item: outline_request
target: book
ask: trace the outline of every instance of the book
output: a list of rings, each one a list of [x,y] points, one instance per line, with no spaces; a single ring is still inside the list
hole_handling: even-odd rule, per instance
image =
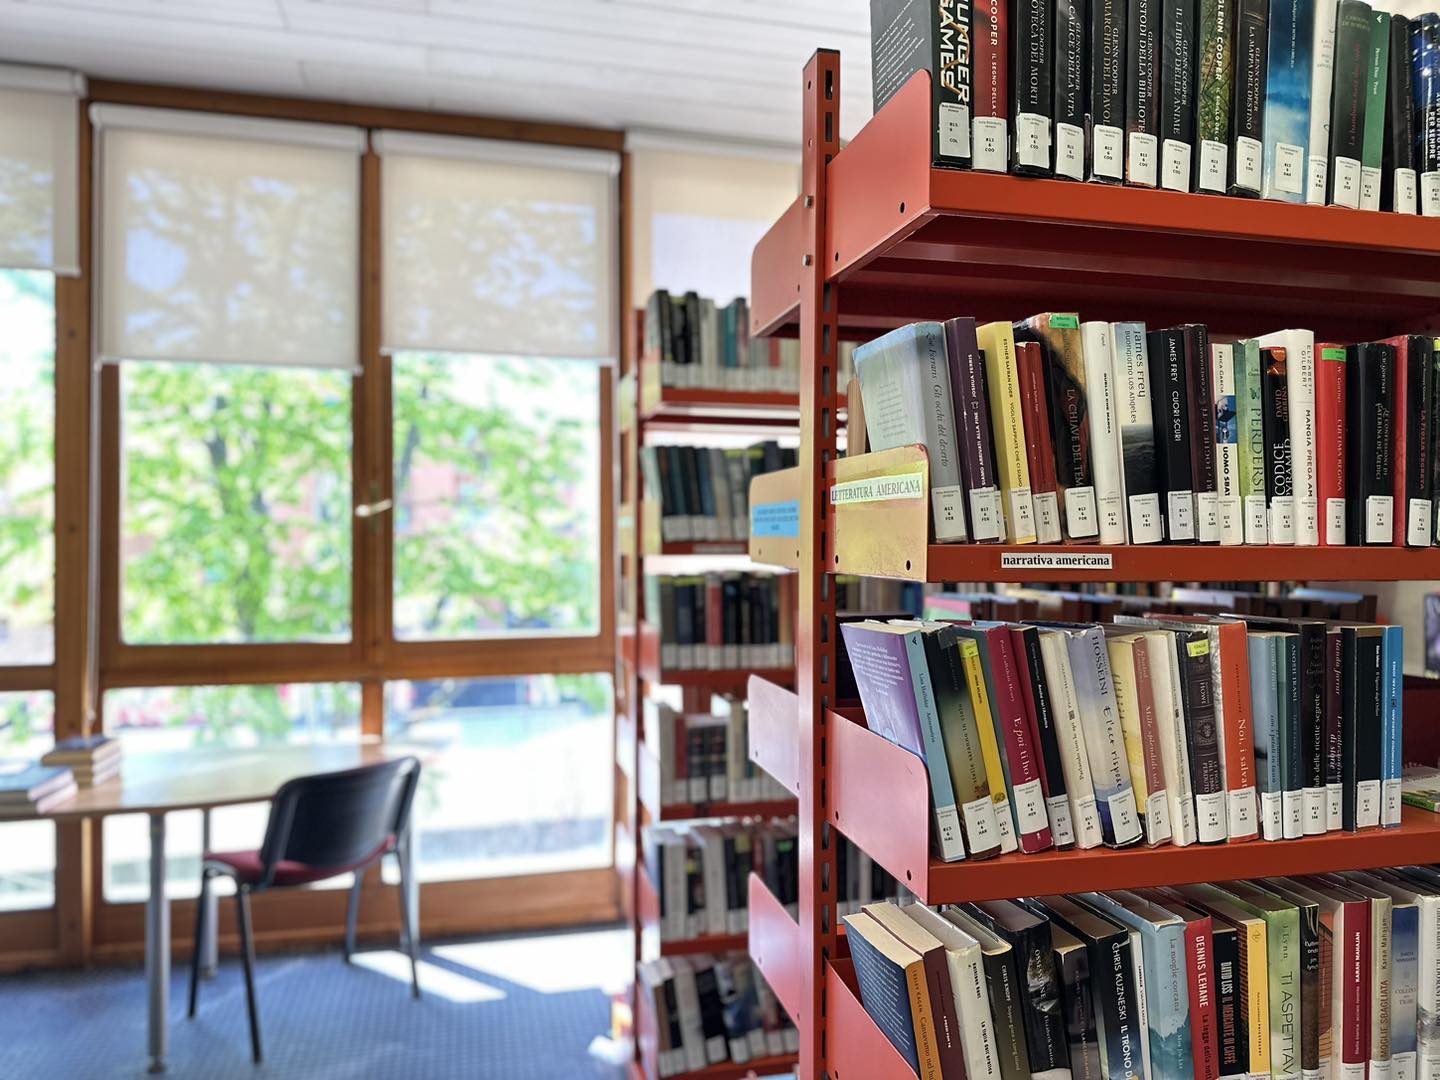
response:
[[[1300,1080],[1302,1057],[1302,1006],[1300,921],[1297,907],[1249,882],[1231,881],[1221,885],[1243,907],[1260,916],[1266,923],[1267,968],[1270,1017],[1271,1076],[1275,1080]]]
[[[1102,1080],[1104,1074],[1093,990],[1091,986],[1089,950],[1085,943],[1052,921],[1050,929],[1053,950],[1061,988],[1062,1011],[1065,1023],[1071,1077],[1075,1080]],[[1043,915],[1043,910],[1026,904]]]
[[[954,922],[921,904],[908,904],[899,909],[942,944],[945,951],[956,1009],[960,1024],[960,1038],[964,1054],[965,1076],[974,1080],[998,1080],[1000,1073],[997,1060],[994,1027],[991,1017],[980,943]]]
[[[1121,183],[1125,176],[1125,164],[1127,29],[1127,6],[1124,0],[1089,0],[1088,53],[1088,77],[1085,81],[1088,158],[1088,179],[1094,182]]]
[[[1311,91],[1310,97],[1305,202],[1314,205],[1324,205],[1326,201],[1330,142],[1330,121],[1333,78],[1337,6],[1335,2],[1316,3],[1314,10],[1312,45]]]
[[[1156,188],[1159,180],[1159,135],[1160,19],[1154,0],[1129,0],[1127,7],[1126,42],[1126,158],[1125,179],[1128,184]]]
[[[1217,489],[1217,511],[1219,526],[1219,540],[1222,545],[1241,545],[1245,543],[1243,503],[1241,480],[1239,429],[1234,364],[1234,346],[1230,344],[1211,345],[1213,400],[1213,423],[1216,459]]]
[[[1344,705],[1344,639],[1342,629],[1332,625],[1326,632],[1326,677],[1325,688],[1326,746],[1325,769],[1327,811],[1327,832],[1344,829]]]
[[[1382,632],[1382,664],[1381,765],[1381,824],[1386,827],[1398,827],[1401,823],[1401,782],[1403,766],[1403,695],[1404,627],[1397,625],[1386,625]]]
[[[1416,168],[1419,173],[1420,211],[1424,216],[1440,216],[1440,15],[1424,12],[1413,20],[1411,26],[1411,47],[1416,135]]]
[[[933,1025],[934,1052],[941,1080],[965,1080],[965,1063],[961,1040],[959,1015],[950,975],[949,960],[945,944],[921,923],[907,916],[898,905],[888,902],[867,904],[862,910],[912,952],[921,958],[927,996]]]
[[[963,837],[925,653],[922,630],[869,620],[841,624],[841,631],[854,672],[870,730],[925,760],[931,788],[936,853],[947,862],[965,858]]]
[[[1303,203],[1308,159],[1309,115],[1315,0],[1276,0],[1269,6],[1268,49],[1265,85],[1263,198]]]
[[[1032,1075],[1031,1071],[1022,1002],[1025,992],[1016,963],[1015,950],[1010,943],[996,934],[984,923],[962,908],[952,907],[941,912],[945,917],[978,942],[981,949],[991,1016],[994,1025],[999,1059],[999,1070],[1003,1080],[1025,1080]]]
[[[1402,14],[1391,14],[1390,19],[1390,37],[1385,112],[1385,133],[1382,156],[1381,208],[1397,213],[1418,214],[1418,189],[1415,165],[1415,119],[1413,69],[1411,53],[1411,21]]]
[[[1209,783],[1218,791],[1221,784],[1209,657],[1210,643],[1205,631],[1159,631],[1147,635],[1151,649],[1152,667],[1157,673],[1156,687],[1169,683],[1169,709],[1157,709],[1161,752],[1176,846],[1187,846],[1197,841],[1195,771],[1202,768],[1210,771]],[[1220,840],[1220,808],[1211,800],[1204,805],[1217,812],[1207,826],[1207,840]]]
[[[927,990],[923,958],[904,944],[867,912],[844,917],[862,1003],[867,1012],[896,1050],[919,1075],[938,1077],[942,1075],[935,1040],[934,1018]]]
[[[1168,190],[1187,192],[1192,190],[1196,117],[1196,55],[1197,12],[1195,0],[1166,0],[1161,13],[1161,66],[1159,119],[1160,159],[1160,186]]]
[[[1346,459],[1347,543],[1391,545],[1394,540],[1394,408],[1395,400],[1393,347],[1383,343],[1364,343],[1347,346],[1346,387],[1347,430]]]
[[[1138,814],[1143,824],[1146,843],[1153,846],[1171,839],[1170,808],[1160,750],[1155,697],[1145,636],[1140,634],[1107,636],[1106,642],[1114,684],[1114,690]],[[1164,707],[1169,710],[1168,692]]]
[[[1078,849],[1090,849],[1103,843],[1103,833],[1075,689],[1066,638],[1060,632],[1043,630],[1039,632],[1042,662],[1055,707],[1056,734],[1072,824]]]
[[[1366,87],[1366,107],[1362,155],[1360,208],[1367,210],[1379,210],[1385,121],[1386,87],[1389,64],[1390,16],[1384,9],[1376,9],[1371,12]]]
[[[1045,364],[1040,345],[1036,341],[1017,340],[1015,346],[1026,441],[1026,455],[1029,468],[1031,496],[1034,511],[1037,542],[1046,544],[1059,543],[1063,537],[1062,533],[1054,451],[1050,429],[1049,410],[1045,385]]]
[[[1268,0],[1237,0],[1235,30],[1231,160],[1229,194],[1257,198],[1262,194],[1265,160],[1265,116],[1267,105],[1267,83],[1270,7]]]
[[[1161,889],[1136,889],[1135,894],[1173,914],[1184,922],[1184,970],[1188,978],[1189,1011],[1191,1032],[1191,1047],[1194,1080],[1218,1080],[1220,1073],[1220,1039],[1216,998],[1213,941],[1213,917],[1186,905]]]
[[[1319,542],[1315,416],[1316,382],[1313,332],[1306,330],[1285,330],[1262,336],[1258,341],[1262,350],[1268,347],[1284,349],[1291,470],[1295,519],[1295,543],[1299,546],[1316,546]]]
[[[1008,5],[1002,0],[982,0],[973,7],[974,31],[971,38],[975,86],[972,126],[972,166],[976,171],[1006,172],[1008,168],[1009,63],[1008,54],[1009,22]]]
[[[1365,898],[1368,906],[1370,938],[1368,986],[1370,1054],[1367,1074],[1373,1080],[1393,1079],[1392,1054],[1393,898],[1387,893],[1372,888],[1352,874],[1346,875],[1325,875],[1324,880],[1343,887]]]
[[[1420,912],[1418,967],[1419,974],[1415,1022],[1417,1059],[1416,1076],[1433,1077],[1440,1066],[1440,1031],[1435,1022],[1440,1012],[1440,980],[1432,974],[1440,970],[1440,874],[1432,868],[1406,866],[1380,874],[1398,886],[1411,891]]]
[[[1430,442],[1434,401],[1434,339],[1418,335],[1403,335],[1384,340],[1392,348],[1395,367],[1390,379],[1394,394],[1392,418],[1392,440],[1395,458],[1393,465],[1393,543],[1397,546],[1430,547],[1434,539],[1432,500],[1432,449]]]
[[[1098,538],[1101,544],[1123,544],[1126,540],[1126,519],[1122,457],[1122,438],[1113,359],[1110,324],[1103,322],[1085,322],[1081,327],[1094,480],[1099,526]]]
[[[958,462],[949,364],[944,327],[936,322],[907,324],[855,349],[855,369],[864,398],[868,442],[875,451],[923,442],[928,451],[933,532],[937,542],[964,541],[967,536]]]
[[[1125,506],[1129,542],[1134,544],[1157,543],[1164,539],[1164,524],[1157,468],[1155,429],[1152,416],[1146,329],[1143,323],[1111,324],[1114,374],[1122,459],[1122,494]]]
[[[1319,543],[1323,546],[1340,546],[1346,544],[1346,453],[1346,348],[1330,343],[1317,343],[1314,349],[1316,377],[1315,404],[1317,503],[1320,522]]]
[[[977,735],[981,749],[1001,852],[1016,851],[1018,847],[1010,801],[1005,762],[992,704],[994,689],[984,637],[976,633],[965,633],[968,628],[957,626],[955,630],[971,702],[976,714]],[[975,827],[978,831],[983,826],[977,821]]]
[[[55,743],[52,749],[41,757],[41,765],[54,766],[84,764],[97,764],[118,758],[122,749],[120,741],[116,737],[105,735],[69,737]]]
[[[1259,342],[1253,339],[1234,342],[1232,355],[1236,396],[1238,454],[1240,466],[1240,490],[1246,544],[1265,544],[1269,542],[1268,521],[1265,493],[1265,447]]]
[[[1414,889],[1399,883],[1381,871],[1355,871],[1349,878],[1374,893],[1388,895],[1391,903],[1391,970],[1390,995],[1391,1067],[1393,1080],[1415,1080],[1418,1063],[1419,999],[1421,976],[1420,950],[1423,898]],[[1433,911],[1426,927],[1432,935],[1435,931]],[[1426,971],[1426,979],[1433,983],[1435,979],[1435,968]]]
[[[1015,174],[1045,177],[1053,175],[1052,154],[1053,88],[1052,55],[1055,47],[1052,40],[1055,12],[1051,0],[1015,0],[1009,26],[1011,50],[1011,152],[1010,171]]]
[[[1297,536],[1297,518],[1295,506],[1293,460],[1290,426],[1289,394],[1287,368],[1288,358],[1286,348],[1262,346],[1260,352],[1262,365],[1261,382],[1263,407],[1262,418],[1265,440],[1265,488],[1269,539],[1272,544],[1294,544]]]
[[[1053,156],[1054,172],[1057,177],[1083,181],[1086,175],[1085,130],[1085,113],[1086,35],[1088,24],[1088,0],[1056,0],[1053,29]]]
[[[1015,333],[1040,344],[1045,364],[1044,369],[1062,529],[1066,540],[1092,540],[1098,537],[1098,516],[1092,466],[1091,435],[1083,342],[1078,315],[1071,313],[1044,313],[1017,324]]]
[[[1231,126],[1232,88],[1234,75],[1233,46],[1236,0],[1200,0],[1198,18],[1198,59],[1196,136],[1199,150],[1195,178],[1196,190],[1220,194],[1226,193],[1229,177],[1229,147]]]
[[[1162,505],[1167,540],[1173,543],[1192,541],[1196,538],[1195,505],[1187,402],[1189,398],[1184,357],[1184,331],[1177,328],[1149,332],[1147,344],[1152,392],[1162,403],[1158,420],[1160,429],[1155,440],[1158,487],[1165,493]]]
[[[1353,208],[1360,207],[1369,64],[1371,7],[1362,0],[1339,0],[1336,17],[1332,85],[1329,158],[1330,188],[1329,204]]]
[[[9,811],[45,800],[57,792],[72,787],[74,783],[74,774],[67,765],[47,765],[21,760],[0,761],[0,810]]]
[[[965,491],[969,535],[972,542],[1000,542],[1004,533],[1000,488],[995,457],[991,450],[992,437],[990,411],[984,385],[984,359],[978,343],[975,319],[958,317],[944,322],[962,487]]]
[[[1188,324],[1183,327],[1186,382],[1189,392],[1187,408],[1189,422],[1192,476],[1196,505],[1196,534],[1199,541],[1205,543],[1218,543],[1220,539],[1216,436],[1213,412],[1214,395],[1208,329],[1202,324]]]
[[[1008,322],[992,322],[977,328],[977,337],[984,359],[990,409],[1006,529],[1005,541],[1012,544],[1036,543],[1035,522],[1026,454],[1026,443],[1013,330]]]
[[[875,0],[870,4],[873,108],[877,111],[919,70],[930,72],[932,124],[932,163],[938,165],[965,168],[971,166],[972,104],[974,89],[972,6],[970,0],[950,0],[943,6],[909,0]]]
[[[1344,830],[1355,831],[1379,826],[1381,822],[1382,738],[1384,680],[1383,653],[1383,628],[1376,626],[1347,626],[1341,627],[1342,641],[1342,819]]]
[[[1249,633],[1251,688],[1251,701],[1254,712],[1254,755],[1261,812],[1260,817],[1263,837],[1267,840],[1278,840],[1284,837],[1284,817],[1283,801],[1285,788],[1282,729],[1278,686],[1282,662],[1281,652],[1283,635],[1267,631]]]
[[[1057,718],[1051,692],[1047,683],[1039,629],[1033,626],[1012,626],[1008,628],[1033,744],[1038,748],[1040,775],[1053,843],[1056,848],[1073,847],[1076,841],[1057,729]]]

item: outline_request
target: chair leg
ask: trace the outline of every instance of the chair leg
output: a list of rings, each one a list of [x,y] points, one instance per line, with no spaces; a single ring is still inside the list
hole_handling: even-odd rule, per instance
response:
[[[410,875],[414,872],[406,853],[402,850],[397,859],[400,872],[399,892],[401,923],[401,943],[409,957],[412,975],[412,996],[416,999],[422,998],[418,973],[418,922],[412,901]]]
[[[348,898],[347,905],[344,950],[345,959],[347,963],[351,961],[356,949],[356,939],[359,908],[364,870],[357,870],[354,874],[354,879]]]
[[[254,965],[254,953],[248,888],[237,883],[236,900],[241,942],[241,949],[248,1008],[253,1060],[255,1064],[262,1064],[263,1057],[253,971]]]
[[[192,951],[188,1008],[188,1017],[193,1019],[196,1014],[202,956],[206,932],[206,919],[211,875],[202,868],[202,877],[199,896],[197,902],[195,932]]]

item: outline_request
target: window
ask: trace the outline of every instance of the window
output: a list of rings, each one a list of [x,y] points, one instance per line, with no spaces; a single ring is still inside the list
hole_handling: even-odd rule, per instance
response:
[[[348,640],[351,627],[351,379],[346,373],[261,367],[158,363],[123,365],[122,636],[135,644]]]
[[[600,534],[599,481],[599,369],[580,362],[402,352],[393,363],[395,635],[398,639],[457,639],[520,633],[595,634],[598,628]]]
[[[126,754],[214,745],[237,748],[277,743],[343,742],[359,740],[359,686],[353,682],[247,686],[202,686],[114,690],[104,696],[106,732],[119,738]],[[104,897],[110,902],[141,902],[148,893],[149,832],[143,814],[108,817],[103,821]],[[167,892],[174,898],[194,897],[198,892],[203,817],[198,811],[169,814],[167,837]],[[220,851],[259,847],[270,811],[267,803],[217,808],[212,814],[212,847]]]
[[[54,903],[55,828],[52,822],[31,821],[0,823],[0,912],[51,907]],[[53,695],[47,692],[0,693],[0,760],[33,761],[49,751],[53,744]]]
[[[613,792],[612,685],[608,675],[582,675],[391,682],[387,686],[386,739],[443,746],[444,754],[424,768],[416,805],[417,864],[421,881],[500,876],[603,866],[610,862]]]
[[[49,664],[53,658],[54,583],[55,561],[54,536],[54,277],[47,272],[0,269],[0,323],[5,329],[0,338],[0,371],[4,372],[5,393],[0,396],[0,666]]]

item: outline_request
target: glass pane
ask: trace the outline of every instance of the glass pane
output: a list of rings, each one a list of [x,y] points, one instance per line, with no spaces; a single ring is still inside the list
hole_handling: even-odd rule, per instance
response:
[[[396,356],[393,365],[394,471],[394,619],[397,639],[451,639],[551,632],[596,634],[599,581],[599,369],[583,363],[530,359],[407,353]]]
[[[46,908],[54,905],[55,827],[51,822],[30,821],[0,824],[0,911]],[[0,693],[0,759],[36,760],[53,747],[53,694],[38,692]]]
[[[608,675],[582,675],[395,682],[387,684],[386,737],[391,742],[411,741],[443,748],[441,755],[424,767],[415,809],[418,833],[417,862],[421,881],[503,876],[610,865],[613,790],[612,685]]]
[[[230,746],[240,752],[249,747],[283,743],[352,742],[359,739],[360,689],[355,683],[123,689],[107,692],[104,698],[105,731],[120,738],[125,754],[206,746]],[[104,898],[112,902],[141,901],[148,894],[148,824],[144,814],[108,817],[103,821]],[[203,817],[199,811],[171,813],[167,818],[167,893],[175,898],[194,897],[198,892]],[[212,850],[246,850],[260,846],[269,812],[268,802],[212,810]]]
[[[348,640],[351,626],[351,375],[344,373],[176,363],[126,363],[123,367],[124,492],[122,514],[122,636],[131,643],[287,642]]]
[[[55,346],[54,279],[48,272],[0,270],[0,370],[5,393],[0,394],[0,666],[46,664],[53,660],[54,554],[54,350]]]
[[[751,258],[756,244],[773,224],[773,220],[722,217],[709,214],[656,213],[652,220],[651,246],[652,280],[655,288],[666,288],[679,296],[691,290],[724,304],[735,298],[748,296],[751,283]]]

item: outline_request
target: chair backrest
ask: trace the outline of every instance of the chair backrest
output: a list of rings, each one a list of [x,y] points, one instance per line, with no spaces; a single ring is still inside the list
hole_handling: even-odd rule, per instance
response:
[[[284,784],[274,796],[268,826],[260,854],[265,873],[260,886],[269,885],[274,866],[284,859],[322,868],[351,866],[379,850],[389,837],[401,837],[406,827],[420,772],[420,763],[412,756],[358,768],[297,778]]]

